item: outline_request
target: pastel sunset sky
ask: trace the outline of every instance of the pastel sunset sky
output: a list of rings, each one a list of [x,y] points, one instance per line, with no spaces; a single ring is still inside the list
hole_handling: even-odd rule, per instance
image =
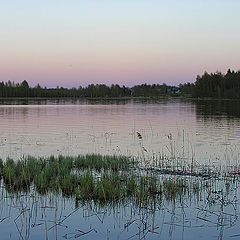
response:
[[[212,72],[218,71],[226,72],[228,68],[235,70],[240,70],[240,1],[235,0],[116,0],[2,0],[0,4],[0,82],[9,80],[19,82],[26,79],[32,87],[38,83],[42,86],[53,87],[59,86],[70,87],[86,86],[91,83],[117,84],[130,86],[145,83],[164,83],[176,85],[186,82],[194,82],[197,74],[201,74],[205,71]]]

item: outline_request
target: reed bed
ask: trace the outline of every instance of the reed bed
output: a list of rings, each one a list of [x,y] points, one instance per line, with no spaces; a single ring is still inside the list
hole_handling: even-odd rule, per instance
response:
[[[5,162],[0,159],[0,167],[2,200],[11,201],[11,206],[19,206],[19,214],[16,218],[15,224],[27,215],[25,213],[29,212],[28,221],[33,226],[45,226],[46,240],[51,229],[63,228],[63,222],[81,208],[87,209],[87,216],[96,216],[102,224],[104,220],[101,217],[103,212],[117,212],[126,207],[128,212],[134,215],[124,223],[124,231],[136,224],[139,229],[130,238],[145,236],[151,234],[156,234],[155,230],[160,229],[160,225],[156,225],[155,221],[149,222],[150,216],[154,216],[157,212],[165,217],[165,212],[171,214],[171,221],[164,220],[162,224],[172,227],[180,224],[188,226],[189,219],[180,218],[185,215],[185,209],[192,207],[197,214],[196,218],[200,221],[219,226],[230,226],[237,221],[238,216],[236,212],[239,196],[237,192],[239,179],[234,175],[218,178],[212,169],[208,171],[208,177],[200,175],[193,175],[184,173],[180,174],[176,172],[162,172],[157,169],[142,168],[137,160],[124,156],[106,156],[91,154],[93,155],[82,155],[75,157],[64,156],[41,158],[28,157],[17,161],[8,158]],[[59,203],[55,205],[55,199],[75,201],[75,209],[55,221],[47,220],[48,211],[56,211],[60,216]],[[25,197],[30,202],[44,206],[35,208],[42,212],[40,222],[31,217],[32,212],[25,201]],[[97,234],[92,227],[91,230],[65,234],[66,240],[88,234]],[[43,199],[48,199],[48,204],[44,203]],[[26,229],[30,232],[30,225]],[[178,212],[182,209],[184,213]],[[22,228],[18,231],[22,233]]]
[[[42,195],[52,192],[55,194],[60,194],[65,197],[73,197],[77,201],[88,201],[93,200],[94,202],[107,203],[115,203],[124,202],[130,200],[141,206],[147,206],[153,200],[157,198],[160,199],[164,197],[169,200],[173,200],[184,195],[197,194],[202,191],[203,187],[208,188],[214,184],[202,184],[207,182],[200,176],[163,174],[159,171],[145,170],[141,169],[136,161],[129,157],[123,156],[105,156],[93,154],[91,155],[80,155],[76,157],[63,156],[43,158],[28,157],[24,159],[16,161],[9,158],[4,162],[0,159],[0,173],[3,181],[2,183],[6,190],[11,193],[27,193],[33,190]],[[213,177],[210,181],[214,181]]]
[[[48,190],[52,190],[59,191],[59,187],[61,187],[64,193],[72,192],[72,188],[74,187],[84,180],[89,175],[85,175],[85,178],[79,173],[84,171],[99,172],[109,170],[113,172],[125,170],[129,169],[133,163],[133,160],[124,156],[104,156],[91,154],[93,155],[80,155],[76,157],[65,157],[61,156],[57,157],[52,156],[48,158],[40,158],[28,157],[24,159],[16,161],[9,158],[4,162],[0,159],[0,174],[8,191],[29,191],[30,186],[33,184],[39,192],[44,193]]]

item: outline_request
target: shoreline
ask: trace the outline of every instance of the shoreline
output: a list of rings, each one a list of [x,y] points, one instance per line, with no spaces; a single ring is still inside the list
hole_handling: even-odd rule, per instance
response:
[[[235,99],[229,98],[208,98],[210,97],[204,98],[199,98],[180,96],[149,96],[129,97],[125,96],[127,97],[0,97],[0,101],[3,100],[149,100],[168,99],[175,99],[194,100],[204,100],[209,101],[207,100],[216,101],[240,101],[240,99],[233,98]]]

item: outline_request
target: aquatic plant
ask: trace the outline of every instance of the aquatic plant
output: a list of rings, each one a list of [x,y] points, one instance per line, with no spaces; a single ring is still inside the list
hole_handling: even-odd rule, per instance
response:
[[[208,173],[198,175],[190,172],[170,171],[166,168],[165,171],[157,169],[143,169],[131,158],[124,156],[107,156],[95,154],[89,154],[87,155],[80,155],[76,157],[64,156],[41,158],[28,157],[17,161],[16,162],[9,158],[4,162],[0,160],[0,171],[3,181],[3,185],[8,192],[15,193],[28,192],[32,189],[43,195],[51,192],[55,194],[60,194],[65,197],[72,197],[79,201],[86,201],[91,200],[105,204],[110,202],[114,203],[127,201],[130,200],[140,206],[145,207],[157,198],[160,199],[164,197],[168,200],[174,200],[187,194],[197,194],[207,188],[211,192],[215,185],[210,181],[206,181],[203,179],[215,180],[216,173],[204,169]],[[229,187],[229,175],[225,175],[226,182],[225,187]],[[232,180],[234,182],[238,180],[234,177]]]

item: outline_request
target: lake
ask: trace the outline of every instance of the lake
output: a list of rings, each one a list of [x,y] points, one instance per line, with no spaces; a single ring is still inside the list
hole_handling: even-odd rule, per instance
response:
[[[64,156],[91,153],[132,156],[138,159],[142,159],[142,166],[152,162],[157,157],[171,161],[178,160],[187,165],[192,163],[197,166],[210,166],[211,171],[218,166],[230,167],[239,166],[240,152],[240,102],[227,100],[203,100],[162,99],[158,100],[0,100],[0,156],[4,160],[8,157],[15,159],[22,159],[28,155],[42,157],[64,155]],[[171,198],[168,191],[160,198],[155,198],[145,207],[129,199],[116,205],[108,204],[102,205],[93,201],[79,202],[74,199],[51,193],[42,195],[36,192],[32,185],[30,193],[9,193],[1,181],[0,222],[1,239],[133,239],[200,239],[239,239],[239,194],[238,190],[239,174],[234,179],[227,176],[223,178],[204,178],[197,176],[180,176],[190,187],[180,194]],[[177,175],[164,175],[157,173],[160,182],[167,182],[167,179],[179,179]]]
[[[238,160],[240,152],[240,103],[236,101],[211,101],[157,100],[95,101],[63,101],[59,100],[31,101],[2,101],[0,107],[0,154],[3,159],[10,157],[17,159],[27,155],[39,156],[60,155],[76,155],[82,153],[119,154],[139,156],[142,152],[136,133],[139,132],[142,136],[142,144],[147,151],[145,155],[149,157],[160,154],[168,157],[177,157],[198,163],[215,164],[230,164]]]

